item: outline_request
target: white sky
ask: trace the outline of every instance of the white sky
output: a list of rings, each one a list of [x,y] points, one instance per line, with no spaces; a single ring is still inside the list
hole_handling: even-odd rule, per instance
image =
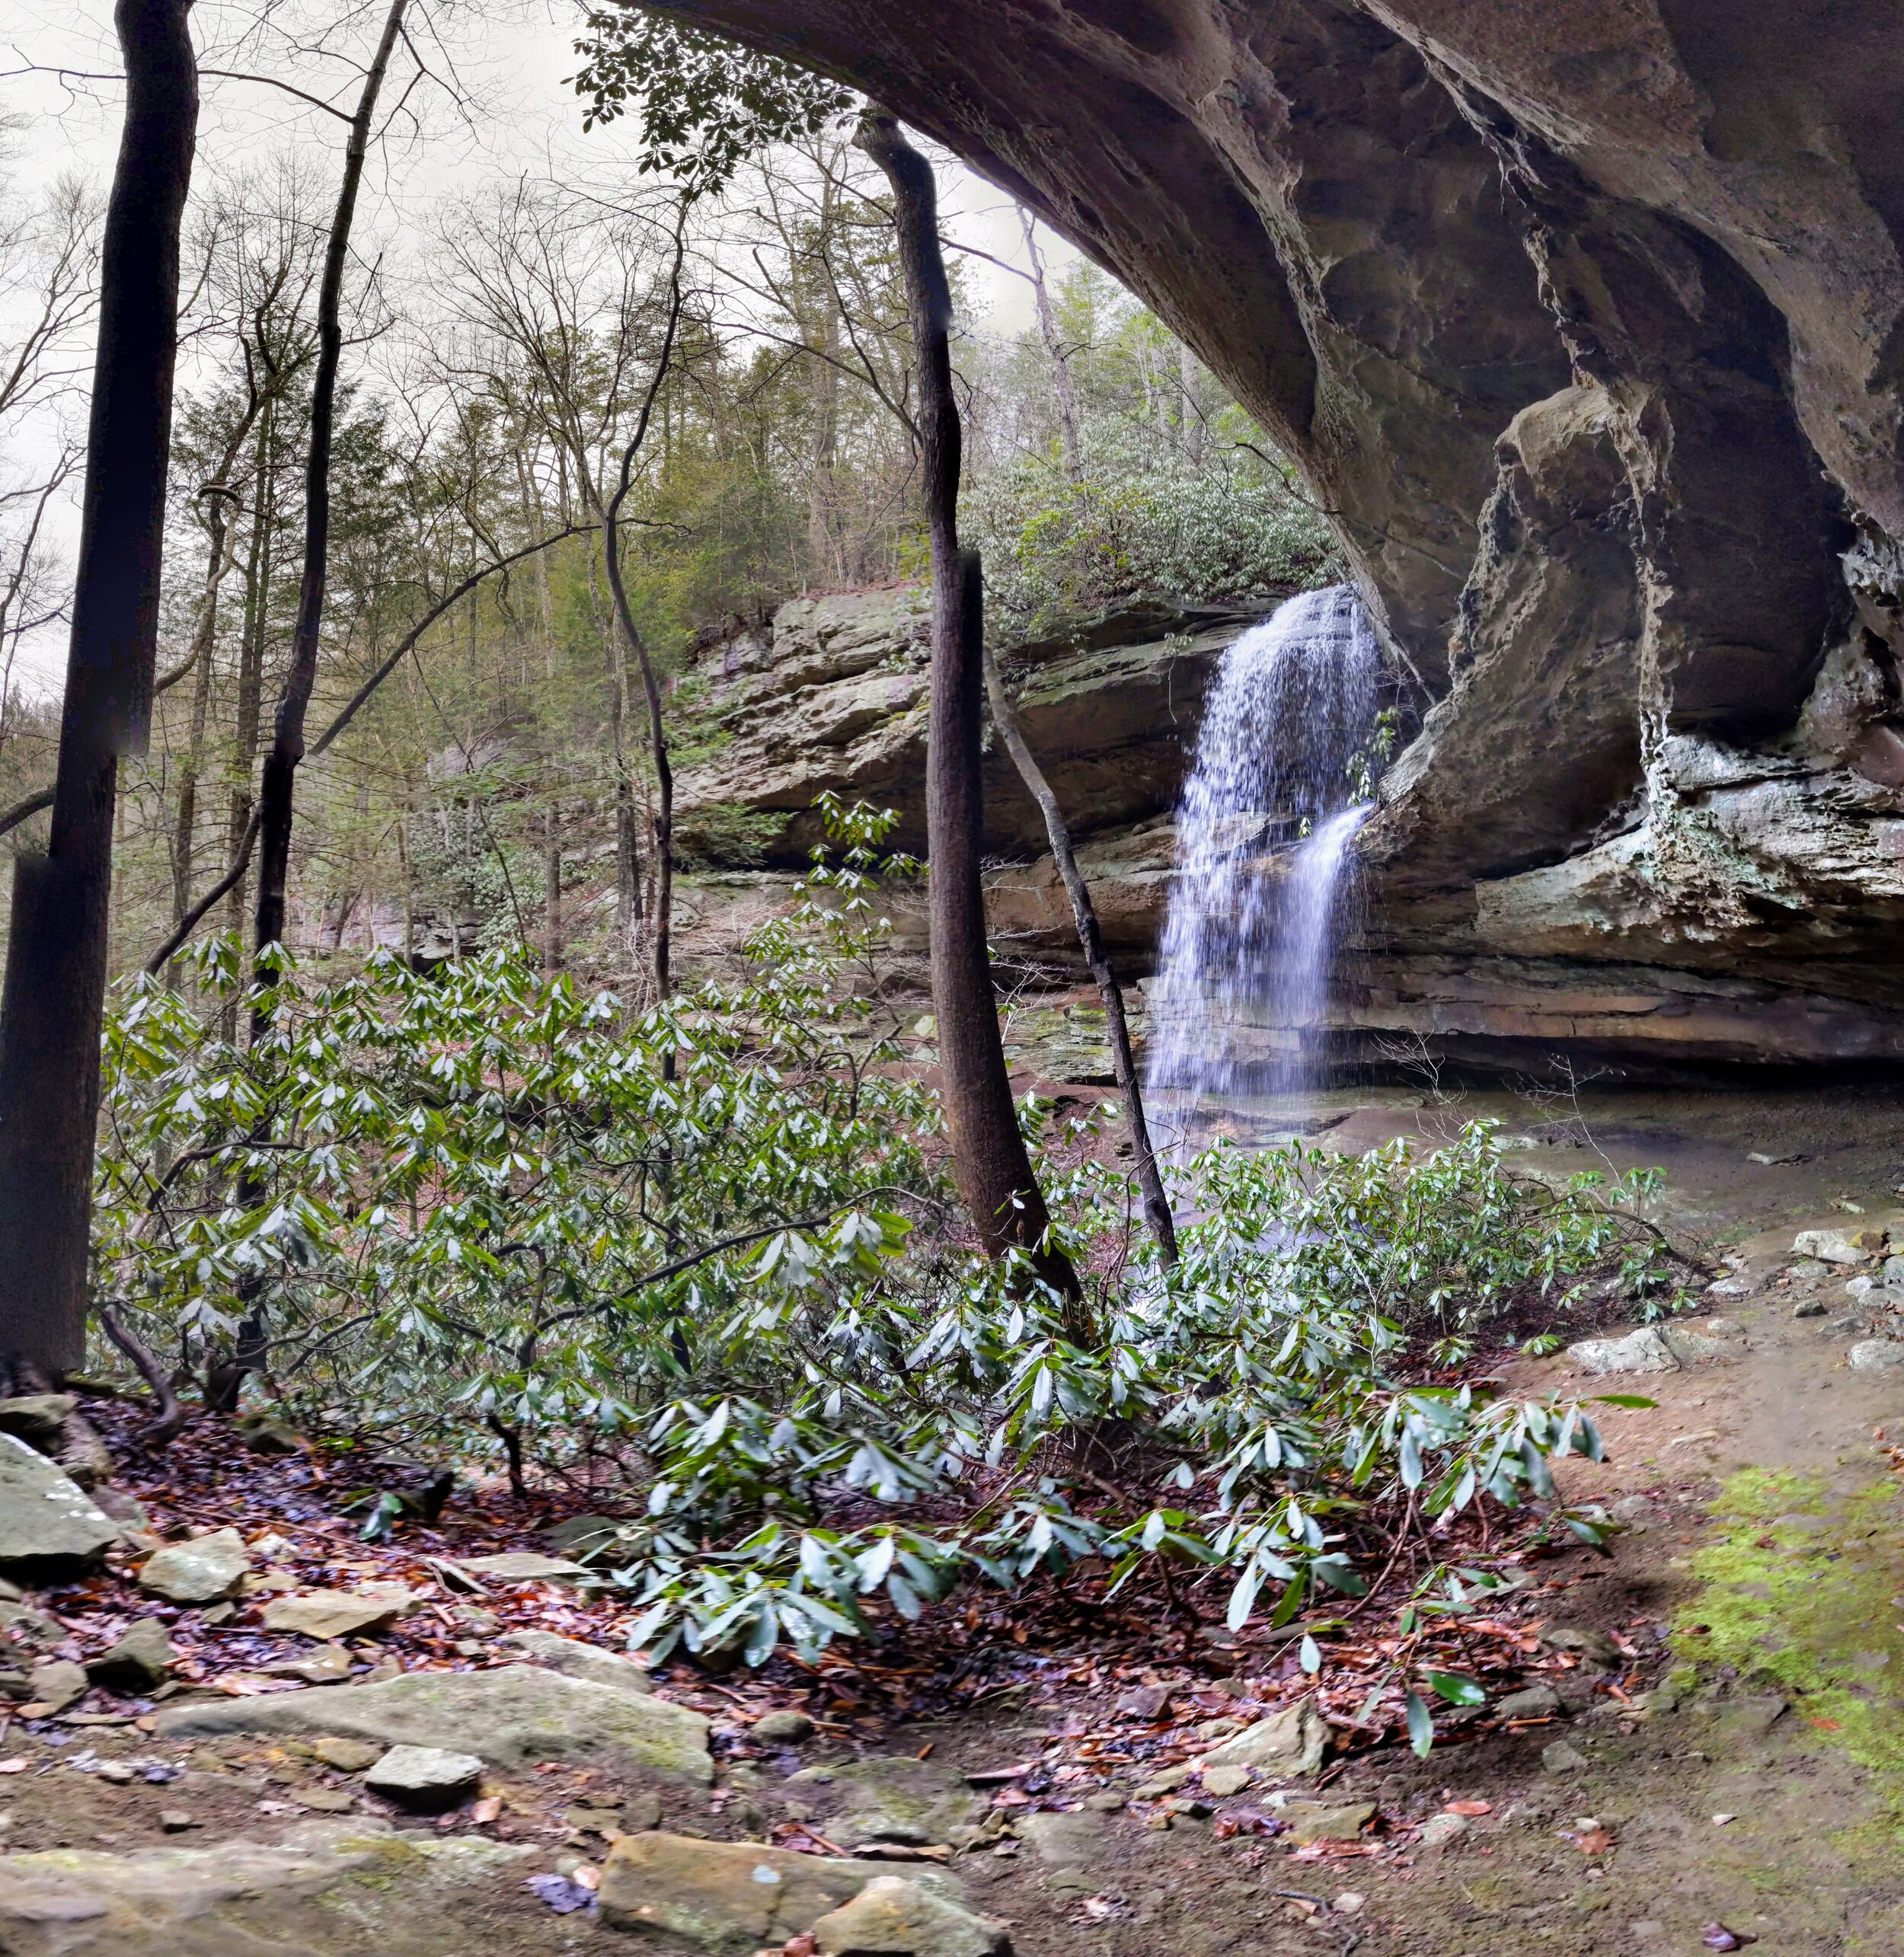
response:
[[[421,121],[411,140],[392,140],[368,174],[354,241],[366,257],[377,251],[427,279],[428,219],[441,200],[524,174],[598,180],[632,149],[623,124],[583,134],[579,100],[564,83],[580,64],[570,45],[581,9],[577,0],[414,0],[412,19],[436,33],[414,36],[433,66],[447,53],[468,107],[453,108],[445,90],[423,86],[413,95]],[[5,187],[10,196],[35,196],[63,173],[78,172],[104,192],[116,152],[122,93],[114,83],[34,71],[63,69],[110,75],[119,66],[109,0],[0,0],[0,112],[18,123]],[[321,30],[353,52],[366,48],[387,8],[382,0],[196,0],[193,27],[202,65],[273,75],[315,94],[353,94],[357,72],[315,46]],[[342,125],[270,85],[205,76],[196,161],[200,182],[293,152],[334,174]],[[1001,259],[1024,263],[1017,213],[1002,192],[942,158],[941,196],[948,235]],[[1014,334],[1032,324],[1028,286],[979,258],[966,261],[973,326]],[[64,667],[65,629],[56,627],[24,650],[21,680],[49,685]],[[54,533],[69,567],[81,484],[75,477]],[[51,428],[16,434],[8,467],[30,466],[34,442],[52,442]],[[1057,266],[1075,255],[1047,234],[1043,247]],[[8,313],[8,295],[0,293],[0,328]]]

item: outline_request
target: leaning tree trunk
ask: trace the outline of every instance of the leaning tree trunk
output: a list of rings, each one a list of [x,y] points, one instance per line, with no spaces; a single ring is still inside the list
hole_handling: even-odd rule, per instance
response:
[[[92,1167],[101,1081],[100,1046],[107,969],[112,840],[120,757],[142,752],[149,734],[177,337],[180,226],[195,145],[199,91],[186,0],[118,0],[114,18],[127,81],[125,119],[103,236],[98,329],[67,675],[48,851],[19,858],[0,1019],[0,1355],[56,1375],[80,1363],[84,1348]]]
[[[1145,1217],[1167,1267],[1177,1263],[1178,1253],[1174,1218],[1145,1116],[1122,990],[1104,951],[1094,902],[1075,857],[1069,828],[1054,792],[1025,739],[996,664],[989,653],[985,656],[985,678],[994,723],[1025,786],[1040,808],[1054,857],[1071,902],[1080,946],[1103,1001],[1115,1077],[1122,1093]]]
[[[949,343],[951,304],[937,226],[935,183],[928,161],[907,142],[890,113],[870,107],[862,118],[858,141],[886,174],[893,190],[895,231],[913,325],[919,391],[918,430],[923,486],[931,535],[934,589],[927,777],[931,971],[947,1119],[960,1191],[986,1249],[995,1256],[1018,1249],[1067,1301],[1069,1330],[1081,1339],[1088,1335],[1078,1280],[1067,1257],[1049,1244],[1049,1215],[1024,1147],[1005,1064],[989,965],[981,876],[983,624],[982,584],[976,554],[960,553],[956,527],[962,436],[951,382]]]
[[[319,297],[318,351],[314,375],[307,458],[305,552],[291,659],[260,780],[257,886],[254,911],[254,947],[260,953],[283,937],[296,771],[305,755],[305,721],[317,673],[327,586],[331,473],[337,386],[342,350],[342,289],[353,221],[377,102],[401,26],[407,0],[392,0],[378,46],[364,80],[346,147],[343,174],[327,241]]]

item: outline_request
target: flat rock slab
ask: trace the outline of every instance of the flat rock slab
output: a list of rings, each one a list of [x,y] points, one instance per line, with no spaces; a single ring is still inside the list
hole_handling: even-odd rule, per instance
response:
[[[1645,1326],[1618,1337],[1586,1339],[1567,1346],[1567,1356],[1584,1371],[1594,1375],[1676,1371],[1700,1361],[1737,1355],[1742,1349],[1743,1336],[1739,1328],[1724,1319],[1714,1318],[1685,1325]]]
[[[713,1778],[705,1716],[670,1703],[526,1665],[471,1672],[419,1671],[372,1685],[318,1687],[251,1698],[197,1702],[161,1710],[156,1729],[165,1738],[254,1732],[286,1735],[325,1734],[473,1753],[492,1767],[515,1771],[545,1761],[610,1764],[633,1773],[704,1785]]]
[[[1315,1773],[1321,1767],[1327,1739],[1327,1727],[1311,1699],[1306,1698],[1259,1720],[1210,1750],[1203,1757],[1204,1767],[1244,1767],[1269,1777],[1300,1777]]]
[[[91,1566],[118,1538],[118,1528],[59,1468],[13,1435],[0,1433],[0,1570],[33,1581],[50,1579]]]
[[[176,1604],[192,1606],[221,1601],[236,1594],[251,1567],[251,1556],[244,1542],[236,1530],[227,1528],[183,1543],[169,1545],[152,1555],[140,1572],[140,1585],[148,1593]]]
[[[1023,1817],[1014,1824],[1014,1831],[1042,1863],[1049,1866],[1090,1866],[1102,1856],[1107,1844],[1110,1825],[1101,1813],[1085,1810],[1041,1812]]]
[[[971,1911],[914,1881],[885,1875],[873,1879],[853,1901],[814,1922],[810,1930],[821,1957],[1011,1957],[1011,1945],[1004,1923]]]
[[[573,1561],[533,1551],[506,1552],[458,1560],[455,1566],[483,1578],[505,1583],[538,1582],[576,1582],[599,1574]]]
[[[350,1591],[316,1591],[275,1598],[265,1609],[263,1621],[267,1630],[302,1634],[324,1643],[385,1628],[417,1607],[419,1600],[414,1593],[401,1584],[372,1582]]]
[[[1279,1812],[1290,1829],[1290,1840],[1299,1847],[1319,1841],[1355,1841],[1375,1815],[1372,1803],[1357,1802],[1337,1804],[1313,1801],[1291,1801],[1285,1803]]]
[[[952,1770],[909,1756],[881,1757],[804,1770],[787,1780],[781,1793],[788,1812],[795,1820],[820,1821],[828,1837],[845,1848],[878,1843],[920,1846],[945,1843],[951,1830],[976,1820],[980,1800]]]
[[[653,1681],[646,1669],[624,1656],[577,1640],[545,1631],[531,1630],[511,1633],[500,1641],[506,1646],[519,1652],[534,1662],[558,1672],[623,1691],[645,1694],[653,1692]]]
[[[413,1832],[398,1835],[385,1823],[356,1819],[305,1824],[276,1847],[241,1840],[121,1854],[73,1850],[0,1856],[0,1947],[11,1957],[330,1957],[375,1949],[381,1957],[439,1957],[458,1944],[446,1941],[442,1906],[459,1892],[508,1884],[536,1850],[472,1836],[444,1838]]]
[[[1851,1370],[1861,1372],[1887,1372],[1904,1368],[1904,1342],[1886,1339],[1874,1339],[1861,1342],[1850,1347],[1846,1362]]]
[[[436,1748],[403,1745],[389,1748],[365,1773],[365,1785],[373,1791],[407,1805],[432,1808],[450,1805],[478,1787],[483,1774],[483,1761],[475,1755]]]
[[[823,1857],[746,1844],[729,1844],[651,1831],[625,1835],[615,1844],[602,1868],[598,1903],[603,1923],[637,1935],[641,1947],[673,1952],[688,1950],[714,1957],[749,1957],[763,1947],[781,1944],[813,1927],[818,1920],[853,1901],[869,1884],[891,1873],[879,1863]],[[920,1887],[953,1902],[963,1895],[954,1880],[937,1872],[922,1872]]]

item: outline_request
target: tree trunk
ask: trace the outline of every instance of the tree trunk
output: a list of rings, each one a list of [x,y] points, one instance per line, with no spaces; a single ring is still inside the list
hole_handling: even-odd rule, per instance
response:
[[[283,937],[296,770],[305,754],[305,719],[316,678],[327,586],[331,468],[337,379],[342,350],[342,290],[351,228],[377,101],[401,27],[407,0],[392,0],[378,47],[364,79],[346,147],[343,174],[328,238],[319,295],[318,357],[314,376],[306,471],[305,552],[291,661],[260,781],[257,886],[254,921],[254,947],[259,953]]]
[[[1124,1099],[1126,1116],[1145,1216],[1167,1267],[1176,1264],[1178,1254],[1174,1218],[1143,1112],[1140,1082],[1131,1046],[1122,991],[1104,952],[1093,899],[1076,859],[1067,824],[1054,793],[1024,738],[995,662],[988,651],[985,656],[985,678],[993,722],[1022,780],[1043,813],[1053,853],[1070,899],[1080,946],[1103,1000],[1116,1080]]]
[[[620,525],[623,508],[633,485],[634,472],[669,370],[685,302],[680,276],[685,255],[685,206],[675,236],[668,320],[637,426],[622,452],[617,487],[599,512],[603,532],[604,560],[617,621],[641,676],[656,783],[656,803],[650,820],[654,897],[651,916],[653,966],[658,998],[666,999],[671,992],[671,926],[673,858],[672,837],[673,780],[657,671],[632,611],[620,561]],[[673,1056],[671,1050],[663,1060],[666,1077],[672,1079]]]
[[[918,423],[922,481],[931,538],[934,596],[927,782],[931,968],[947,1119],[960,1190],[982,1243],[994,1256],[1019,1250],[1066,1301],[1068,1330],[1082,1343],[1090,1338],[1077,1276],[1066,1256],[1049,1244],[1049,1216],[1024,1144],[1006,1068],[989,966],[981,880],[982,594],[977,556],[960,552],[956,527],[962,437],[951,381],[949,346],[950,300],[938,232],[935,184],[927,160],[906,141],[890,113],[869,107],[857,140],[887,175],[893,193],[895,231],[912,319],[918,375]]]
[[[551,974],[561,969],[564,952],[562,899],[562,851],[558,809],[552,800],[544,814],[545,855],[545,970]]]
[[[211,496],[208,516],[209,557],[190,654],[196,673],[187,750],[181,767],[173,850],[173,914],[175,924],[190,911],[197,810],[197,789],[209,718],[219,589],[231,565],[229,493],[220,483],[201,493]]]
[[[145,748],[154,674],[177,335],[180,225],[195,143],[199,93],[187,0],[119,0],[114,14],[126,79],[126,108],[103,239],[99,321],[69,650],[49,850],[19,858],[0,1020],[0,1352],[57,1375],[80,1363],[84,1349],[92,1165],[100,1090],[100,1044],[107,965],[112,841],[119,758]]]
[[[235,708],[233,784],[228,804],[226,873],[238,872],[229,891],[227,929],[241,931],[244,913],[244,872],[240,864],[252,821],[251,772],[255,761],[260,727],[264,659],[273,561],[273,531],[276,519],[276,399],[267,399],[260,417],[257,445],[253,517],[247,555],[244,615]]]
[[[1019,214],[1030,263],[1040,335],[1053,366],[1054,388],[1059,411],[1062,442],[1067,474],[1072,484],[1081,482],[1083,472],[1080,429],[1074,380],[1067,350],[1059,334],[1050,299],[1044,263],[1036,241],[1034,221],[1030,213],[1020,206]]]

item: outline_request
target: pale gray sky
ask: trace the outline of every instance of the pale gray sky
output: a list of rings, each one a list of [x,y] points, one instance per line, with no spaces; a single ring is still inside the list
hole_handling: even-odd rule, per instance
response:
[[[462,105],[427,82],[412,91],[416,127],[393,135],[369,177],[356,225],[360,247],[426,280],[430,221],[444,200],[527,174],[599,181],[631,148],[621,125],[583,134],[579,101],[564,81],[580,64],[570,45],[581,9],[576,0],[417,0],[415,38],[427,62],[453,67]],[[110,0],[0,0],[0,110],[15,126],[6,189],[9,196],[37,196],[64,173],[77,172],[104,191],[117,145],[121,94],[108,77],[118,66]],[[386,8],[379,0],[196,0],[193,27],[203,65],[272,75],[319,95],[355,92],[348,54],[368,46]],[[321,172],[335,171],[341,126],[275,87],[206,76],[197,156],[201,184],[294,152]],[[1024,262],[1017,215],[1004,193],[946,158],[941,177],[949,235],[1000,259]],[[966,284],[977,327],[1014,334],[1032,323],[1026,283],[974,257]],[[63,665],[64,631],[45,633],[24,654],[27,683],[46,683]],[[16,430],[4,468],[30,465],[35,446],[53,443],[52,428]],[[69,557],[80,484],[57,513],[56,539]],[[1074,255],[1048,235],[1044,246],[1056,264]],[[0,333],[7,324],[8,296],[0,294]]]

